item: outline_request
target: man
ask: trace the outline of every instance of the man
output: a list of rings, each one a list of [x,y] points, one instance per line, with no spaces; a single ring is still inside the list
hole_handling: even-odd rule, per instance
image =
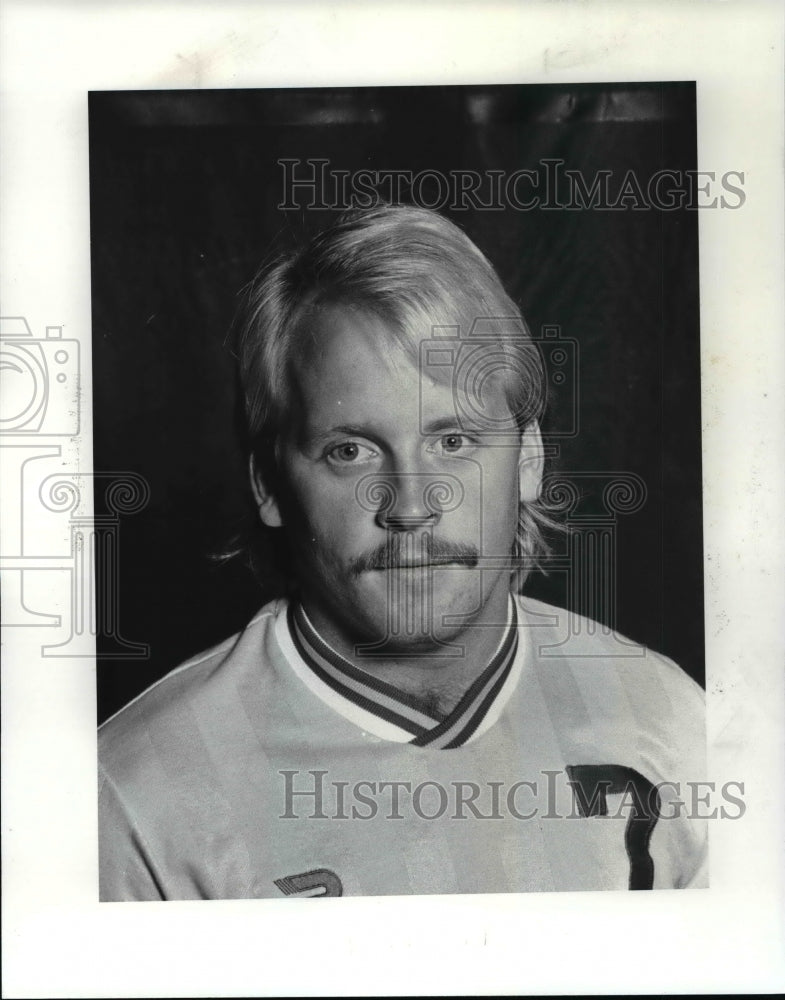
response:
[[[163,899],[681,887],[705,884],[705,828],[688,810],[686,783],[701,779],[702,705],[700,689],[669,660],[624,642],[588,621],[513,593],[544,552],[542,529],[553,521],[539,494],[543,458],[537,421],[543,404],[543,369],[524,322],[485,257],[457,227],[425,209],[382,207],[347,218],[262,273],[249,290],[238,349],[250,443],[250,471],[267,571],[284,595],[267,603],[243,632],[169,674],[103,726],[100,732],[101,899]]]

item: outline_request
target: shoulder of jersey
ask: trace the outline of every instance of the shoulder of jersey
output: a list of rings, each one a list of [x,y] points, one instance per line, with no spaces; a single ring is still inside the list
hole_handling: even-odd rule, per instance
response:
[[[167,713],[184,697],[198,697],[200,693],[208,695],[213,686],[222,682],[230,664],[259,663],[267,630],[279,609],[280,601],[276,600],[264,606],[241,632],[192,657],[162,677],[99,726],[99,753],[113,743],[123,742],[141,722]]]
[[[635,642],[621,634],[608,631],[592,620],[565,609],[525,596],[518,595],[517,600],[522,622],[534,627],[534,648],[555,647],[558,641],[566,635],[579,637],[580,652],[565,656],[541,655],[536,658],[541,666],[550,664],[554,670],[566,659],[579,663],[583,674],[604,673],[611,669],[618,675],[639,675],[641,671],[654,671],[665,686],[674,689],[693,703],[703,705],[705,701],[703,689],[677,664],[667,656]],[[631,651],[624,655],[625,645]]]

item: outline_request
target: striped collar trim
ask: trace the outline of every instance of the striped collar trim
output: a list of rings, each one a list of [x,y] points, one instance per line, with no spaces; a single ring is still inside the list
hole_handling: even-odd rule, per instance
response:
[[[414,699],[378,678],[358,668],[328,645],[315,629],[301,606],[290,603],[286,616],[287,646],[296,656],[295,670],[315,693],[351,720],[381,737],[422,747],[450,749],[462,746],[485,731],[498,716],[517,679],[520,669],[516,656],[518,649],[518,625],[515,601],[510,599],[510,622],[491,662],[475,680],[452,711],[446,715],[423,711]]]

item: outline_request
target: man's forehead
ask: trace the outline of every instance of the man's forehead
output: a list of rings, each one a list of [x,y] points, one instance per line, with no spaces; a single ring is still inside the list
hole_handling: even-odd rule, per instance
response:
[[[342,304],[325,305],[309,310],[300,323],[301,333],[292,352],[292,367],[298,374],[317,378],[335,371],[347,373],[371,370],[403,369],[414,381],[435,384],[454,383],[456,371],[468,361],[482,378],[504,374],[500,341],[486,337],[466,337],[467,324],[438,324],[416,319],[404,325],[385,319],[370,306]],[[468,391],[473,380],[461,379]]]
[[[493,378],[456,382],[449,365],[429,364],[428,351],[431,337],[412,342],[377,317],[359,310],[346,311],[332,310],[323,313],[308,332],[307,347],[293,356],[293,388],[296,398],[293,416],[300,415],[302,431],[319,435],[335,427],[375,430],[390,434],[397,425],[402,431],[417,424],[425,435],[449,427],[480,430],[498,426],[500,421],[509,421],[510,411],[501,381]],[[439,349],[449,349],[450,339],[439,337]],[[458,338],[452,346],[455,353],[463,345]]]
[[[344,306],[330,306],[311,311],[304,321],[302,334],[291,353],[290,366],[298,382],[305,388],[313,388],[314,384],[335,383],[358,389],[368,384],[389,379],[392,372],[403,372],[406,376],[402,381],[410,381],[416,385],[418,376],[417,353],[410,348],[393,327],[368,310]]]

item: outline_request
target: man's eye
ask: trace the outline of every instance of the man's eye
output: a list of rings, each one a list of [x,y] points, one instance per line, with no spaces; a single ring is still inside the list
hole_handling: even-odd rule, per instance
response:
[[[328,460],[334,464],[344,465],[361,463],[369,460],[375,457],[376,453],[370,448],[356,442],[344,442],[329,449],[327,453]]]
[[[455,453],[463,449],[470,443],[465,435],[455,433],[442,436],[440,440],[442,450],[447,453]]]

